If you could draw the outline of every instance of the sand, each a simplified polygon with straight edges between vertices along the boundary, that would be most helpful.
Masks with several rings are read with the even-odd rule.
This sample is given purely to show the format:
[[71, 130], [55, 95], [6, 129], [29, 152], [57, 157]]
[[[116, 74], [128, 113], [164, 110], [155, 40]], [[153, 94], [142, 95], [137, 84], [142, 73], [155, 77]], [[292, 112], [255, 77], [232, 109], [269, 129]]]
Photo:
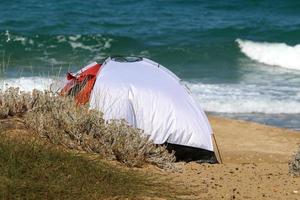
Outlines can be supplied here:
[[[172, 192], [180, 199], [258, 199], [296, 199], [300, 200], [300, 177], [293, 177], [289, 174], [288, 163], [300, 143], [300, 132], [272, 127], [249, 122], [221, 118], [210, 115], [209, 119], [213, 128], [223, 163], [221, 164], [199, 164], [194, 162], [186, 163], [176, 163], [177, 172], [164, 171], [153, 166], [146, 166], [141, 169], [134, 169], [158, 177], [172, 188], [167, 192]], [[13, 120], [1, 120], [2, 129], [9, 129], [9, 135], [15, 137], [26, 136], [26, 131], [17, 118]], [[140, 199], [150, 199], [148, 198], [137, 198]]]
[[300, 200], [300, 178], [293, 177], [289, 174], [288, 163], [300, 143], [300, 132], [277, 128], [272, 127], [249, 122], [221, 118], [219, 117], [210, 116], [209, 119], [213, 128], [223, 162], [222, 164], [198, 164], [193, 162], [189, 163], [178, 163], [177, 165], [183, 172], [171, 173], [161, 172], [162, 176], [172, 180], [178, 188], [182, 187], [191, 193], [179, 196], [180, 198], [191, 199], [296, 199]]
[[262, 125], [255, 123], [236, 120], [233, 120], [210, 116], [209, 119], [212, 126], [222, 159], [224, 163], [284, 163], [288, 162], [291, 156], [297, 149], [300, 142], [300, 136], [299, 132], [294, 131], [287, 129], [283, 129]]

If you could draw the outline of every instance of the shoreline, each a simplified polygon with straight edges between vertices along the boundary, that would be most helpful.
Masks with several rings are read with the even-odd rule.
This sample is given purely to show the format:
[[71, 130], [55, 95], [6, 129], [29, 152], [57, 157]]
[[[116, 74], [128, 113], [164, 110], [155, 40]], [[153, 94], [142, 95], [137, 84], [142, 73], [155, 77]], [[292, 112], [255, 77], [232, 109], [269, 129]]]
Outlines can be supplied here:
[[254, 122], [232, 119], [211, 115], [208, 116], [208, 117], [215, 135], [222, 158], [224, 163], [248, 163], [255, 162], [253, 163], [265, 162], [269, 163], [276, 162], [287, 162], [300, 145], [300, 131], [265, 125]]
[[277, 114], [267, 113], [221, 113], [211, 112], [207, 112], [205, 113], [209, 116], [221, 117], [222, 118], [237, 120], [243, 121], [252, 122], [263, 125], [268, 126], [286, 129], [288, 129], [300, 132], [300, 127], [299, 122], [297, 125], [297, 121], [299, 121], [300, 117], [298, 114], [292, 113]]

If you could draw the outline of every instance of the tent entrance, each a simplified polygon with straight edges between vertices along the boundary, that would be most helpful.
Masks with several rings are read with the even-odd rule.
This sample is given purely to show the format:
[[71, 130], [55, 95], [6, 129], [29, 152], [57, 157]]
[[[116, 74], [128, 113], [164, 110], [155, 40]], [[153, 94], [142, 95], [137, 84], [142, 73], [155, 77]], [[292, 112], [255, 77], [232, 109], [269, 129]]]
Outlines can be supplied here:
[[207, 150], [199, 148], [192, 147], [174, 144], [169, 143], [165, 143], [166, 146], [168, 151], [170, 152], [174, 151], [175, 153], [176, 161], [183, 161], [187, 162], [194, 161], [201, 163], [208, 163], [215, 164], [219, 163], [214, 152], [212, 151]]

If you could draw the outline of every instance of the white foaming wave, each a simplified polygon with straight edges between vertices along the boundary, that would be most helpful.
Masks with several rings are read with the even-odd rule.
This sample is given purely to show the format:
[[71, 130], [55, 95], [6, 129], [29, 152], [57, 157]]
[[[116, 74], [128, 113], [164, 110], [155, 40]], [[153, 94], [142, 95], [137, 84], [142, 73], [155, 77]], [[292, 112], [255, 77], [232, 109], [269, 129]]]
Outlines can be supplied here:
[[186, 83], [192, 92], [195, 98], [200, 104], [203, 109], [209, 112], [230, 113], [254, 113], [277, 114], [281, 114], [285, 113], [290, 114], [300, 113], [300, 98], [299, 96], [300, 88], [294, 91], [290, 90], [294, 95], [290, 96], [289, 93], [288, 97], [284, 88], [280, 88], [274, 89], [268, 87], [255, 85], [227, 84], [210, 84], [194, 83], [186, 82]]
[[[184, 82], [191, 90], [195, 98], [200, 104], [203, 109], [209, 112], [230, 113], [254, 113], [277, 114], [295, 114], [300, 113], [300, 88], [275, 87], [277, 88], [275, 89], [268, 86], [263, 86], [247, 84], [208, 84], [193, 82]], [[60, 78], [32, 77], [22, 77], [20, 78], [13, 78], [0, 80], [0, 90], [5, 90], [11, 87], [19, 87], [21, 91], [29, 92], [35, 89], [42, 90], [50, 90], [54, 91], [61, 87], [65, 82]]]
[[7, 37], [6, 42], [19, 42], [23, 45], [25, 46], [27, 44], [33, 45], [34, 43], [34, 41], [32, 39], [21, 36], [16, 35], [12, 35], [8, 30], [6, 30], [5, 35]]
[[66, 42], [66, 41], [70, 44], [73, 49], [84, 49], [93, 52], [97, 52], [111, 48], [111, 44], [114, 40], [111, 38], [103, 37], [100, 35], [96, 35], [101, 38], [96, 38], [95, 36], [96, 41], [95, 44], [91, 45], [87, 45], [85, 44], [81, 41], [79, 40], [83, 37], [80, 35], [77, 35], [73, 36], [58, 36], [57, 38], [58, 42]]
[[300, 70], [300, 44], [294, 46], [290, 46], [284, 43], [276, 43], [260, 42], [256, 42], [248, 40], [236, 39], [236, 41], [238, 44], [242, 52], [251, 59], [268, 65], [272, 65], [281, 67], [286, 68]]
[[44, 90], [50, 90], [51, 84], [55, 83], [56, 81], [55, 79], [43, 77], [22, 77], [20, 78], [13, 78], [0, 80], [0, 90], [2, 90], [4, 91], [11, 87], [18, 87], [21, 91], [30, 92], [35, 89], [43, 91]]

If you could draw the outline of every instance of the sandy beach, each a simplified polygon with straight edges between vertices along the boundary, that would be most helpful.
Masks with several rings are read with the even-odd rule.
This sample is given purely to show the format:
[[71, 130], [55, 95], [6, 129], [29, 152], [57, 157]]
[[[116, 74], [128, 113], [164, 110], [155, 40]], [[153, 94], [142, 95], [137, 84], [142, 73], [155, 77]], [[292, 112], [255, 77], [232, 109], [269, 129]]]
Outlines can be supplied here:
[[247, 122], [238, 120], [234, 120], [210, 116], [209, 118], [219, 147], [223, 162], [225, 163], [237, 163], [241, 164], [250, 163], [287, 163], [291, 156], [297, 149], [297, 147], [300, 143], [300, 136], [299, 132], [294, 131], [287, 129], [283, 129], [259, 124], [251, 122]]
[[190, 194], [183, 195], [178, 197], [185, 199], [296, 199], [300, 199], [300, 177], [296, 178], [291, 176], [288, 172], [288, 162], [300, 143], [300, 133], [295, 131], [267, 126], [255, 123], [210, 116], [209, 119], [212, 125], [222, 158], [224, 164], [198, 164], [193, 162], [187, 163], [177, 163], [177, 165], [182, 171], [178, 173], [173, 173], [159, 172], [167, 179], [171, 179], [176, 187], [183, 188]]
[[[300, 177], [293, 177], [289, 174], [288, 163], [300, 143], [300, 133], [295, 131], [267, 126], [255, 123], [222, 118], [213, 116], [209, 116], [215, 135], [223, 162], [222, 164], [198, 164], [194, 162], [186, 163], [181, 162], [175, 164], [179, 171], [175, 172], [165, 171], [153, 166], [146, 166], [142, 168], [133, 169], [151, 176], [154, 176], [167, 183], [170, 187], [171, 192], [180, 199], [296, 199], [300, 199]], [[22, 120], [18, 119], [1, 120], [1, 128], [3, 133], [22, 140], [29, 137], [31, 133], [22, 125]], [[116, 162], [111, 163], [127, 170], [127, 168]], [[137, 199], [153, 199], [145, 197], [137, 197]]]

